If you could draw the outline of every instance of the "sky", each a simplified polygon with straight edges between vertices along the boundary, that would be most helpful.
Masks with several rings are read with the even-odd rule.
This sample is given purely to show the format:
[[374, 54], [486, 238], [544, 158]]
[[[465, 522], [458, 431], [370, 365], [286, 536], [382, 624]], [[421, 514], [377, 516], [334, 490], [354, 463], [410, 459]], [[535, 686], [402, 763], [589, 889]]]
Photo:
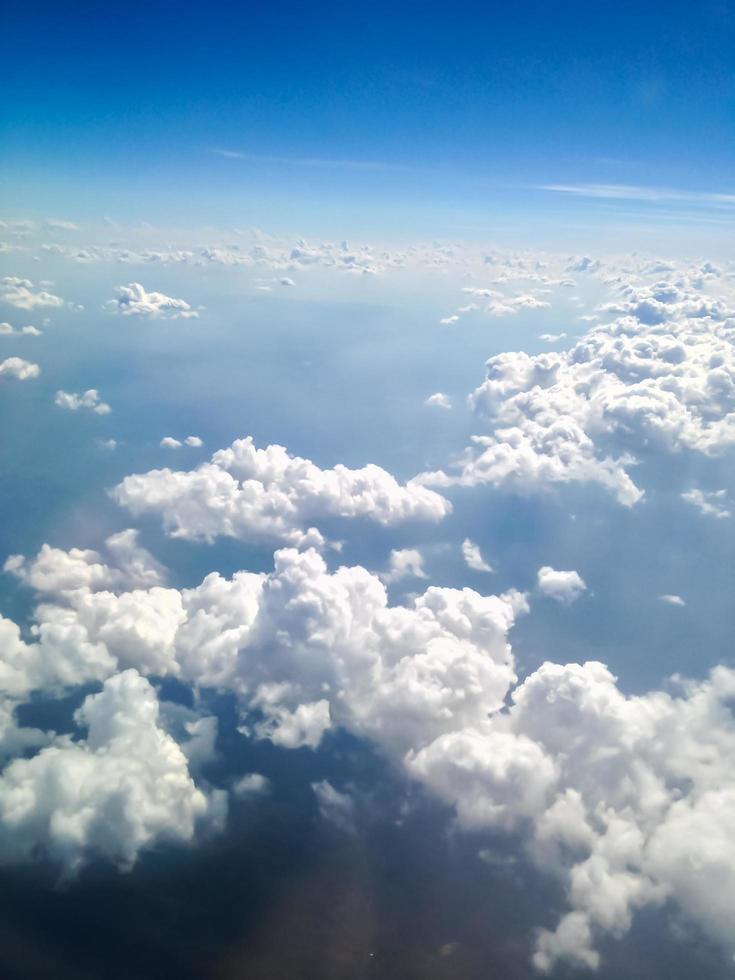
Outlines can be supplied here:
[[735, 972], [735, 715], [733, 564], [735, 545], [735, 186], [731, 181], [735, 10], [730, 4], [384, 5], [202, 3], [101, 5], [9, 4], [0, 38], [0, 454], [0, 975], [10, 978], [396, 980], [732, 978]]
[[50, 3], [8, 4], [1, 43], [4, 68], [4, 193], [18, 212], [72, 205], [79, 216], [122, 218], [180, 226], [183, 219], [203, 224], [232, 222], [297, 233], [299, 221], [318, 234], [378, 233], [394, 240], [413, 234], [456, 234], [476, 240], [497, 227], [517, 241], [536, 235], [548, 245], [559, 244], [559, 223], [573, 222], [576, 237], [594, 235], [603, 224], [612, 240], [621, 241], [620, 223], [669, 246], [691, 237], [693, 223], [726, 250], [732, 209], [733, 13], [729, 3], [607, 4], [464, 4], [455, 12], [440, 4], [372, 4], [369, 12], [348, 4], [182, 4], [138, 3], [98, 5], [81, 2], [71, 11]]

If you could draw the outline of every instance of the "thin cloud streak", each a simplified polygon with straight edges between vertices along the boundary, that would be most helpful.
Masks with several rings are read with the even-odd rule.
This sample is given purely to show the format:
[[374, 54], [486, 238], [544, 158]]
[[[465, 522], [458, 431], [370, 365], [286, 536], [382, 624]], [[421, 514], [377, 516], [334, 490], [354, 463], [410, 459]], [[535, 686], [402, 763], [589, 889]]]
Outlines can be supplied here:
[[264, 163], [302, 167], [337, 169], [366, 170], [378, 171], [404, 169], [396, 165], [380, 161], [340, 159], [306, 158], [296, 158], [260, 155], [226, 149], [214, 148], [210, 152], [218, 156], [234, 160], [241, 160], [247, 162]]
[[585, 184], [551, 184], [549, 185], [540, 185], [535, 189], [576, 196], [599, 199], [646, 201], [652, 203], [661, 203], [679, 201], [694, 205], [729, 207], [735, 206], [735, 194], [678, 190], [670, 188], [627, 185]]

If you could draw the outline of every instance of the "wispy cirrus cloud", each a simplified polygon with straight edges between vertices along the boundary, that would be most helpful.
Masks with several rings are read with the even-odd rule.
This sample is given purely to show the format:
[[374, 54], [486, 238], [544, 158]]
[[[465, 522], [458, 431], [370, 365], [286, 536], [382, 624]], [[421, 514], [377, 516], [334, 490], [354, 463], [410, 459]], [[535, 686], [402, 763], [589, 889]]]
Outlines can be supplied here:
[[256, 154], [223, 148], [213, 148], [209, 151], [218, 156], [228, 159], [256, 163], [262, 163], [311, 168], [382, 171], [403, 169], [397, 165], [383, 161], [371, 160], [340, 159], [301, 157], [285, 157]]
[[672, 188], [634, 185], [581, 183], [579, 184], [554, 184], [538, 185], [536, 189], [587, 198], [658, 203], [680, 202], [695, 205], [714, 207], [735, 207], [735, 193], [725, 193], [681, 190]]

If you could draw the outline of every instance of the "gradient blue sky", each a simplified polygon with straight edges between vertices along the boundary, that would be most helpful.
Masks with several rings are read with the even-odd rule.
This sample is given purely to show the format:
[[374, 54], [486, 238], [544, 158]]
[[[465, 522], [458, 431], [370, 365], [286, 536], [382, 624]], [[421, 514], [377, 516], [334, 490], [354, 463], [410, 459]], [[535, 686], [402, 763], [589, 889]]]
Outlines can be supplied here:
[[181, 193], [187, 189], [186, 221], [259, 224], [324, 233], [450, 233], [471, 237], [486, 233], [488, 224], [526, 232], [572, 220], [600, 227], [656, 215], [657, 224], [705, 225], [711, 233], [729, 232], [734, 201], [710, 196], [732, 192], [735, 38], [735, 11], [731, 3], [464, 3], [452, 9], [447, 4], [233, 3], [187, 4], [11, 3], [4, 13], [0, 55], [3, 65], [3, 205], [20, 213], [69, 210], [74, 218], [113, 217], [181, 225]]

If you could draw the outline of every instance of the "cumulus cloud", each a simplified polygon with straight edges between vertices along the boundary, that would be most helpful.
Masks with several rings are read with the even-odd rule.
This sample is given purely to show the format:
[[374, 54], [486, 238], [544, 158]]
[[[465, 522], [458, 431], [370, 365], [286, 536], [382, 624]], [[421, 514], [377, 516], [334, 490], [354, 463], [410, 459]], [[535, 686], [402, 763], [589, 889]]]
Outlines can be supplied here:
[[686, 605], [685, 600], [681, 596], [674, 594], [664, 594], [660, 596], [659, 595], [659, 599], [664, 602], [671, 605], [682, 606], [682, 607]]
[[39, 365], [15, 356], [6, 359], [0, 362], [0, 377], [13, 377], [19, 380], [26, 380], [38, 377], [40, 373], [40, 369]]
[[133, 669], [107, 679], [101, 693], [87, 697], [75, 716], [78, 724], [87, 728], [86, 740], [59, 739], [29, 759], [14, 759], [0, 775], [0, 858], [8, 863], [35, 858], [40, 852], [72, 874], [90, 857], [104, 858], [126, 869], [135, 863], [140, 851], [161, 840], [188, 841], [193, 837], [197, 823], [213, 810], [212, 804], [190, 778], [185, 753], [158, 724], [159, 704], [153, 687]]
[[563, 604], [570, 604], [577, 600], [587, 587], [580, 575], [575, 570], [565, 571], [556, 570], [549, 566], [543, 566], [537, 572], [537, 586], [540, 593]]
[[57, 308], [64, 306], [64, 300], [52, 293], [36, 285], [30, 280], [11, 276], [0, 278], [0, 301], [22, 310], [32, 310], [42, 308]]
[[391, 583], [407, 577], [418, 578], [427, 578], [423, 565], [423, 557], [419, 549], [393, 549], [390, 554], [388, 571], [381, 576], [384, 582]]
[[203, 440], [197, 436], [188, 436], [182, 441], [170, 436], [166, 436], [161, 439], [160, 444], [161, 447], [175, 449], [180, 448], [184, 445], [191, 447], [198, 448], [203, 445]]
[[419, 480], [433, 486], [492, 484], [527, 493], [568, 482], [596, 483], [612, 492], [621, 503], [630, 507], [641, 499], [644, 491], [634, 483], [629, 472], [641, 454], [691, 452], [714, 455], [735, 443], [735, 314], [724, 297], [712, 297], [704, 291], [708, 281], [698, 267], [672, 281], [639, 282], [635, 275], [618, 277], [621, 300], [603, 307], [617, 319], [592, 328], [566, 352], [531, 355], [523, 352], [498, 354], [487, 361], [487, 380], [472, 393], [471, 402], [479, 418], [489, 425], [491, 433], [476, 435], [455, 471], [423, 474]]
[[57, 391], [54, 400], [55, 405], [61, 408], [74, 411], [81, 409], [89, 410], [97, 414], [102, 415], [108, 414], [112, 411], [110, 405], [100, 400], [98, 389], [89, 389], [81, 394], [75, 393], [69, 393], [62, 390]]
[[483, 557], [479, 546], [468, 538], [462, 542], [462, 555], [468, 567], [474, 571], [491, 573], [495, 570]]
[[263, 795], [270, 791], [270, 781], [262, 774], [253, 772], [244, 775], [235, 781], [231, 787], [231, 791], [236, 797], [245, 798], [252, 796]]
[[359, 567], [343, 567], [331, 574], [318, 552], [287, 549], [276, 552], [273, 574], [238, 573], [230, 581], [213, 572], [197, 588], [180, 590], [159, 586], [160, 573], [141, 558], [133, 570], [121, 568], [90, 551], [63, 552], [46, 546], [35, 559], [12, 558], [5, 567], [42, 595], [28, 644], [11, 621], [0, 619], [5, 642], [0, 646], [0, 674], [4, 687], [20, 697], [32, 690], [99, 680], [131, 667], [146, 675], [175, 677], [197, 686], [231, 690], [239, 696], [247, 729], [282, 746], [317, 745], [326, 730], [341, 725], [376, 740], [399, 755], [419, 740], [485, 717], [488, 710], [499, 707], [515, 674], [507, 635], [516, 615], [527, 607], [518, 593], [485, 597], [469, 589], [458, 590], [430, 587], [408, 606], [389, 607], [385, 587], [378, 577]]
[[431, 395], [425, 400], [424, 405], [431, 407], [438, 407], [444, 409], [450, 409], [452, 408], [450, 397], [440, 391]]
[[200, 315], [185, 300], [171, 297], [159, 292], [153, 291], [149, 292], [139, 283], [133, 282], [125, 286], [116, 287], [117, 297], [105, 304], [108, 310], [128, 316], [137, 316], [157, 318], [176, 319], [196, 318]]
[[439, 521], [452, 510], [447, 499], [411, 481], [402, 486], [384, 469], [371, 464], [355, 470], [339, 465], [324, 471], [307, 459], [290, 456], [284, 448], [274, 444], [258, 450], [250, 437], [235, 441], [230, 448], [215, 452], [211, 460], [190, 471], [160, 469], [126, 477], [113, 491], [113, 498], [134, 515], [159, 514], [168, 533], [175, 537], [211, 541], [219, 535], [251, 541], [276, 541], [303, 546], [323, 543], [323, 537], [311, 523], [331, 517], [367, 518], [387, 527], [409, 520]]
[[[213, 572], [197, 588], [111, 588], [101, 572], [44, 573], [60, 593], [45, 592], [35, 614], [34, 641], [26, 644], [4, 619], [0, 658], [6, 679], [42, 661], [41, 681], [72, 656], [101, 680], [127, 669], [236, 693], [245, 730], [285, 748], [317, 745], [326, 730], [340, 727], [369, 740], [455, 810], [458, 824], [478, 835], [508, 832], [521, 841], [528, 860], [560, 882], [568, 903], [555, 928], [539, 931], [533, 962], [543, 972], [562, 959], [592, 969], [599, 964], [598, 942], [604, 934], [624, 935], [638, 908], [672, 902], [716, 940], [732, 948], [731, 914], [735, 899], [735, 867], [730, 833], [735, 815], [735, 722], [731, 708], [735, 692], [735, 671], [720, 666], [701, 682], [674, 681], [672, 690], [625, 696], [604, 664], [544, 664], [518, 684], [507, 633], [526, 602], [518, 593], [484, 597], [473, 591], [430, 587], [408, 606], [390, 606], [380, 578], [359, 567], [341, 567], [331, 574], [318, 552], [282, 549], [271, 574], [237, 573], [229, 580]], [[31, 832], [25, 816], [7, 834], [18, 833], [20, 853], [35, 845], [59, 854], [56, 825], [45, 802]], [[92, 737], [90, 711], [88, 748], [73, 744], [68, 751], [94, 757], [88, 768], [96, 771], [100, 747], [117, 763], [116, 735]], [[124, 865], [134, 859], [146, 835], [130, 837], [125, 824], [106, 853]], [[92, 829], [97, 811], [92, 804], [69, 852], [72, 865], [83, 848], [106, 848]], [[49, 762], [12, 762], [12, 785], [35, 787]], [[316, 795], [331, 814], [349, 811], [338, 790], [322, 783]], [[181, 776], [185, 838], [191, 834], [192, 786]], [[154, 834], [180, 832], [179, 802], [174, 825], [167, 806]], [[82, 785], [85, 802], [98, 781], [85, 770], [82, 778], [58, 785]], [[158, 766], [159, 753], [147, 750], [143, 761], [126, 745], [135, 765]], [[99, 566], [97, 558], [82, 552], [72, 564]], [[107, 706], [95, 718], [117, 717]], [[48, 760], [52, 745], [33, 758]], [[33, 788], [22, 799], [37, 799]], [[69, 560], [57, 553], [60, 568]]]

